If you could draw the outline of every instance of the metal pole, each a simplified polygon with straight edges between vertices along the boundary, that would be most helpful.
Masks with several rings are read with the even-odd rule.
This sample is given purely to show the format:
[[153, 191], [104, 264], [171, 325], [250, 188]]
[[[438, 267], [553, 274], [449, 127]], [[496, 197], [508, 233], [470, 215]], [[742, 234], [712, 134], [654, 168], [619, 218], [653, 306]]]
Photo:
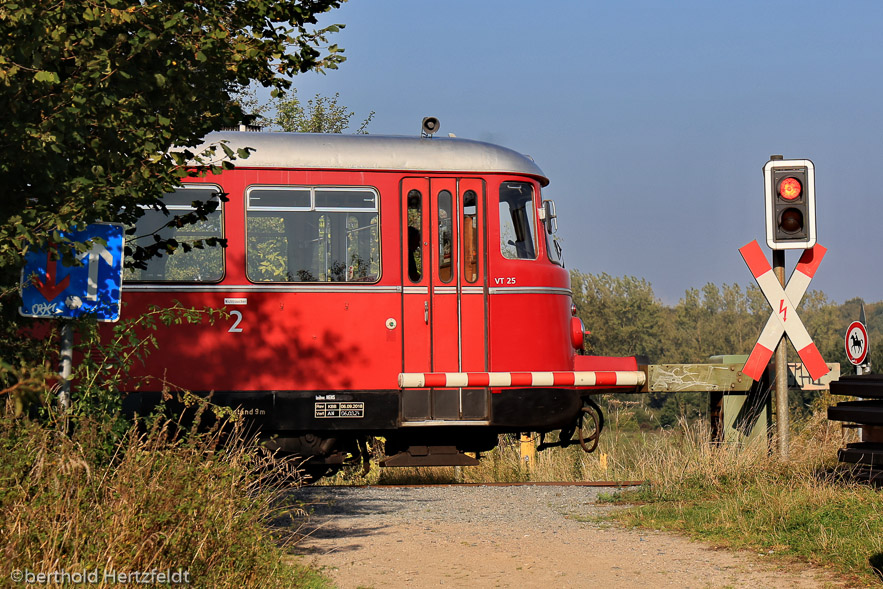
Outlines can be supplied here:
[[[789, 429], [788, 386], [787, 345], [787, 340], [784, 334], [777, 347], [775, 356], [776, 368], [776, 398], [777, 428], [779, 453], [781, 460], [787, 460], [789, 456]], [[785, 287], [785, 250], [773, 250], [773, 270], [781, 285]]]
[[[869, 341], [865, 341], [866, 357], [864, 363], [856, 367], [856, 375], [871, 374]], [[867, 323], [863, 301], [860, 302], [860, 314], [859, 321], [867, 328]]]
[[71, 399], [70, 386], [70, 378], [72, 370], [73, 338], [72, 321], [62, 320], [61, 337], [60, 388], [58, 396], [58, 402], [60, 411], [65, 414], [69, 412]]

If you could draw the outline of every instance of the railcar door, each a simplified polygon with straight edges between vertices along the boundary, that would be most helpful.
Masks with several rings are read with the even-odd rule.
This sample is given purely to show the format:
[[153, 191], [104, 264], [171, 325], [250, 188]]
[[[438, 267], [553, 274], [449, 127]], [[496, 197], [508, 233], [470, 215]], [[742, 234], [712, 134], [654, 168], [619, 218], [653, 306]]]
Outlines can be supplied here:
[[[409, 178], [402, 181], [403, 274], [404, 372], [485, 372], [488, 366], [485, 210], [484, 181], [473, 178]], [[403, 420], [408, 421], [447, 420], [482, 421], [488, 418], [487, 389], [427, 389], [403, 392]]]

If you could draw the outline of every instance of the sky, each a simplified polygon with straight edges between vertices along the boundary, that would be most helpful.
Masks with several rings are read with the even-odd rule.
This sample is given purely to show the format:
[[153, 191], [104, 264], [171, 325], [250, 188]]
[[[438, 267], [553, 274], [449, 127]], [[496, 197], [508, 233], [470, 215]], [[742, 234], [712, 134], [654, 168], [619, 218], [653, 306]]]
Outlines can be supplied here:
[[[441, 134], [493, 142], [532, 156], [551, 181], [543, 196], [556, 202], [567, 267], [587, 273], [642, 277], [651, 283], [657, 298], [675, 305], [688, 289], [713, 284], [754, 283], [737, 249], [755, 239], [766, 248], [762, 167], [773, 153], [789, 159], [811, 159], [816, 167], [817, 241], [829, 250], [810, 286], [838, 304], [858, 296], [868, 302], [883, 300], [882, 162], [883, 144], [883, 2], [751, 1], [633, 1], [558, 0], [546, 2], [515, 0], [352, 0], [326, 15], [320, 24], [346, 24], [331, 40], [344, 48], [347, 61], [337, 70], [299, 75], [293, 80], [300, 98], [340, 93], [340, 102], [355, 112], [354, 121], [376, 113], [367, 130], [373, 134], [418, 135], [423, 116], [439, 117]], [[800, 251], [786, 254], [786, 272], [790, 275]]]

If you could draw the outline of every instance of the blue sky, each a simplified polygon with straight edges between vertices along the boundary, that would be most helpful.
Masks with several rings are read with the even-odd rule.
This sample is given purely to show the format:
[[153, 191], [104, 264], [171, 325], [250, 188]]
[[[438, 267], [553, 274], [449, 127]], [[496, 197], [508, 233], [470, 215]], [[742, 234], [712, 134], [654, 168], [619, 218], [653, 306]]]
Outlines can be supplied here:
[[[375, 110], [369, 133], [418, 134], [421, 119], [429, 114], [441, 119], [441, 133], [494, 142], [531, 155], [551, 180], [544, 196], [557, 202], [567, 266], [586, 272], [646, 278], [664, 303], [675, 304], [688, 288], [700, 288], [708, 282], [746, 285], [754, 282], [737, 249], [756, 238], [765, 249], [762, 168], [771, 153], [814, 160], [816, 169], [818, 242], [830, 249], [810, 288], [821, 290], [838, 303], [858, 296], [869, 302], [882, 300], [883, 205], [880, 175], [883, 139], [883, 2], [546, 1], [496, 1], [352, 0], [322, 20], [347, 25], [333, 40], [346, 49], [347, 60], [339, 70], [298, 76], [294, 81], [301, 98], [337, 93], [360, 119]], [[789, 275], [799, 253], [789, 251], [786, 260]]]

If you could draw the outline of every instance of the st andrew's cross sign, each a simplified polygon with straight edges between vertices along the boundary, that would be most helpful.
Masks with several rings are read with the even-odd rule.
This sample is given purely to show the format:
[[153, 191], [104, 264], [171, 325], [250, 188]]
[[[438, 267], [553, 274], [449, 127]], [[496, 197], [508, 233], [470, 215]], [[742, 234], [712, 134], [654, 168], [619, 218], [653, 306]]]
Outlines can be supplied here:
[[779, 282], [757, 241], [753, 241], [739, 250], [773, 311], [764, 328], [742, 371], [746, 375], [755, 380], [759, 380], [766, 369], [773, 352], [783, 334], [787, 334], [812, 378], [816, 381], [827, 373], [829, 369], [797, 313], [796, 310], [827, 249], [817, 244], [803, 252], [795, 270], [784, 289]]

